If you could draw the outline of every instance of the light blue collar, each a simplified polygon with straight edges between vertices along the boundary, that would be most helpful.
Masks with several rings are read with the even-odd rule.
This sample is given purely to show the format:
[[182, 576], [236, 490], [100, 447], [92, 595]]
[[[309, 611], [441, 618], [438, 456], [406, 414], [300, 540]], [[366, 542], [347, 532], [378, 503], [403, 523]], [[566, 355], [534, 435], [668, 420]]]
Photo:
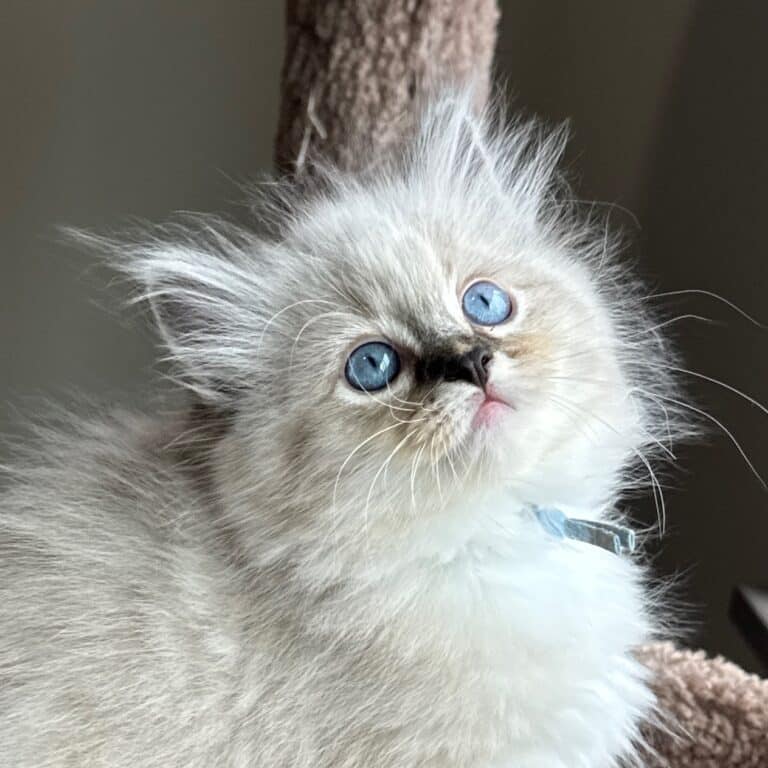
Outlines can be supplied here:
[[532, 511], [544, 529], [556, 538], [576, 540], [597, 546], [619, 555], [631, 554], [635, 550], [636, 540], [634, 531], [628, 527], [588, 520], [569, 517], [557, 508], [544, 508], [533, 506]]

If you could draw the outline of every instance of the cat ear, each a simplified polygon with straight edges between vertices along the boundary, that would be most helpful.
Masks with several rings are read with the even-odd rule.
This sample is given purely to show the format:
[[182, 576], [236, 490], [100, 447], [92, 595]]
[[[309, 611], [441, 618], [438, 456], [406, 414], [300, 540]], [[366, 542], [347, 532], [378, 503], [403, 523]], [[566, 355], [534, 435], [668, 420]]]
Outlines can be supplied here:
[[227, 400], [247, 386], [255, 351], [254, 337], [256, 329], [261, 326], [259, 306], [263, 289], [251, 259], [247, 269], [244, 254], [212, 254], [186, 244], [153, 246], [131, 254], [129, 270], [140, 287], [139, 299], [148, 303], [170, 361], [182, 382], [207, 401]]
[[106, 258], [108, 265], [129, 279], [135, 289], [130, 303], [148, 305], [167, 354], [165, 360], [171, 365], [172, 375], [206, 402], [225, 404], [251, 383], [258, 344], [258, 329], [263, 327], [264, 307], [268, 297], [264, 245], [254, 236], [233, 225], [210, 218], [192, 217], [177, 224], [139, 230], [117, 240], [74, 229], [62, 229], [64, 237]]

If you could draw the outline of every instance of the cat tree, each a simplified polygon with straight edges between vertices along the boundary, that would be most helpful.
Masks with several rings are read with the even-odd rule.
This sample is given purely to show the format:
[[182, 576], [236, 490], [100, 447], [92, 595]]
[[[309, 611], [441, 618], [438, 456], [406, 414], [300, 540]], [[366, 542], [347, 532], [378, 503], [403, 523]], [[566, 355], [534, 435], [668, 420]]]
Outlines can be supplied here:
[[[397, 142], [411, 112], [431, 85], [442, 80], [472, 79], [480, 99], [487, 96], [499, 11], [494, 0], [286, 0], [286, 47], [282, 78], [282, 101], [275, 156], [279, 168], [288, 172], [302, 172], [311, 157], [321, 157], [350, 172]], [[657, 643], [637, 650], [638, 656], [651, 671], [660, 705], [684, 731], [676, 738], [648, 724], [648, 740], [658, 754], [648, 758], [648, 768], [766, 768], [768, 764], [768, 683], [721, 658], [709, 659], [702, 652], [678, 649], [668, 643]]]

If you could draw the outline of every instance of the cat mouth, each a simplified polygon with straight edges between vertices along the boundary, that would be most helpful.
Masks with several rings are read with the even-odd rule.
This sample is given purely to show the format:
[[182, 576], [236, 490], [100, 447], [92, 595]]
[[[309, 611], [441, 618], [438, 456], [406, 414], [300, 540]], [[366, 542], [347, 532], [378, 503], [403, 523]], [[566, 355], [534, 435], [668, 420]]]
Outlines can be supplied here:
[[512, 411], [515, 409], [509, 402], [493, 389], [489, 387], [483, 393], [483, 398], [480, 402], [472, 421], [472, 428], [491, 428]]

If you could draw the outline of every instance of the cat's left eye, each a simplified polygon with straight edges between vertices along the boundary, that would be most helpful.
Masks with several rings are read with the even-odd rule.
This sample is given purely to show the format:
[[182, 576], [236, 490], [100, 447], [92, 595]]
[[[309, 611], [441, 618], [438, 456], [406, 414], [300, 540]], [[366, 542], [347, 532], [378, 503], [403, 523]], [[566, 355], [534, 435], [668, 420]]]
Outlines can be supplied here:
[[487, 280], [479, 280], [470, 284], [465, 291], [462, 298], [462, 307], [465, 314], [470, 321], [479, 325], [494, 326], [505, 322], [511, 318], [514, 308], [513, 301], [509, 294], [494, 282]]
[[389, 344], [382, 341], [371, 341], [358, 346], [348, 357], [345, 368], [345, 376], [348, 382], [353, 388], [366, 392], [370, 392], [383, 389], [393, 381], [400, 371], [400, 361], [397, 351]]

